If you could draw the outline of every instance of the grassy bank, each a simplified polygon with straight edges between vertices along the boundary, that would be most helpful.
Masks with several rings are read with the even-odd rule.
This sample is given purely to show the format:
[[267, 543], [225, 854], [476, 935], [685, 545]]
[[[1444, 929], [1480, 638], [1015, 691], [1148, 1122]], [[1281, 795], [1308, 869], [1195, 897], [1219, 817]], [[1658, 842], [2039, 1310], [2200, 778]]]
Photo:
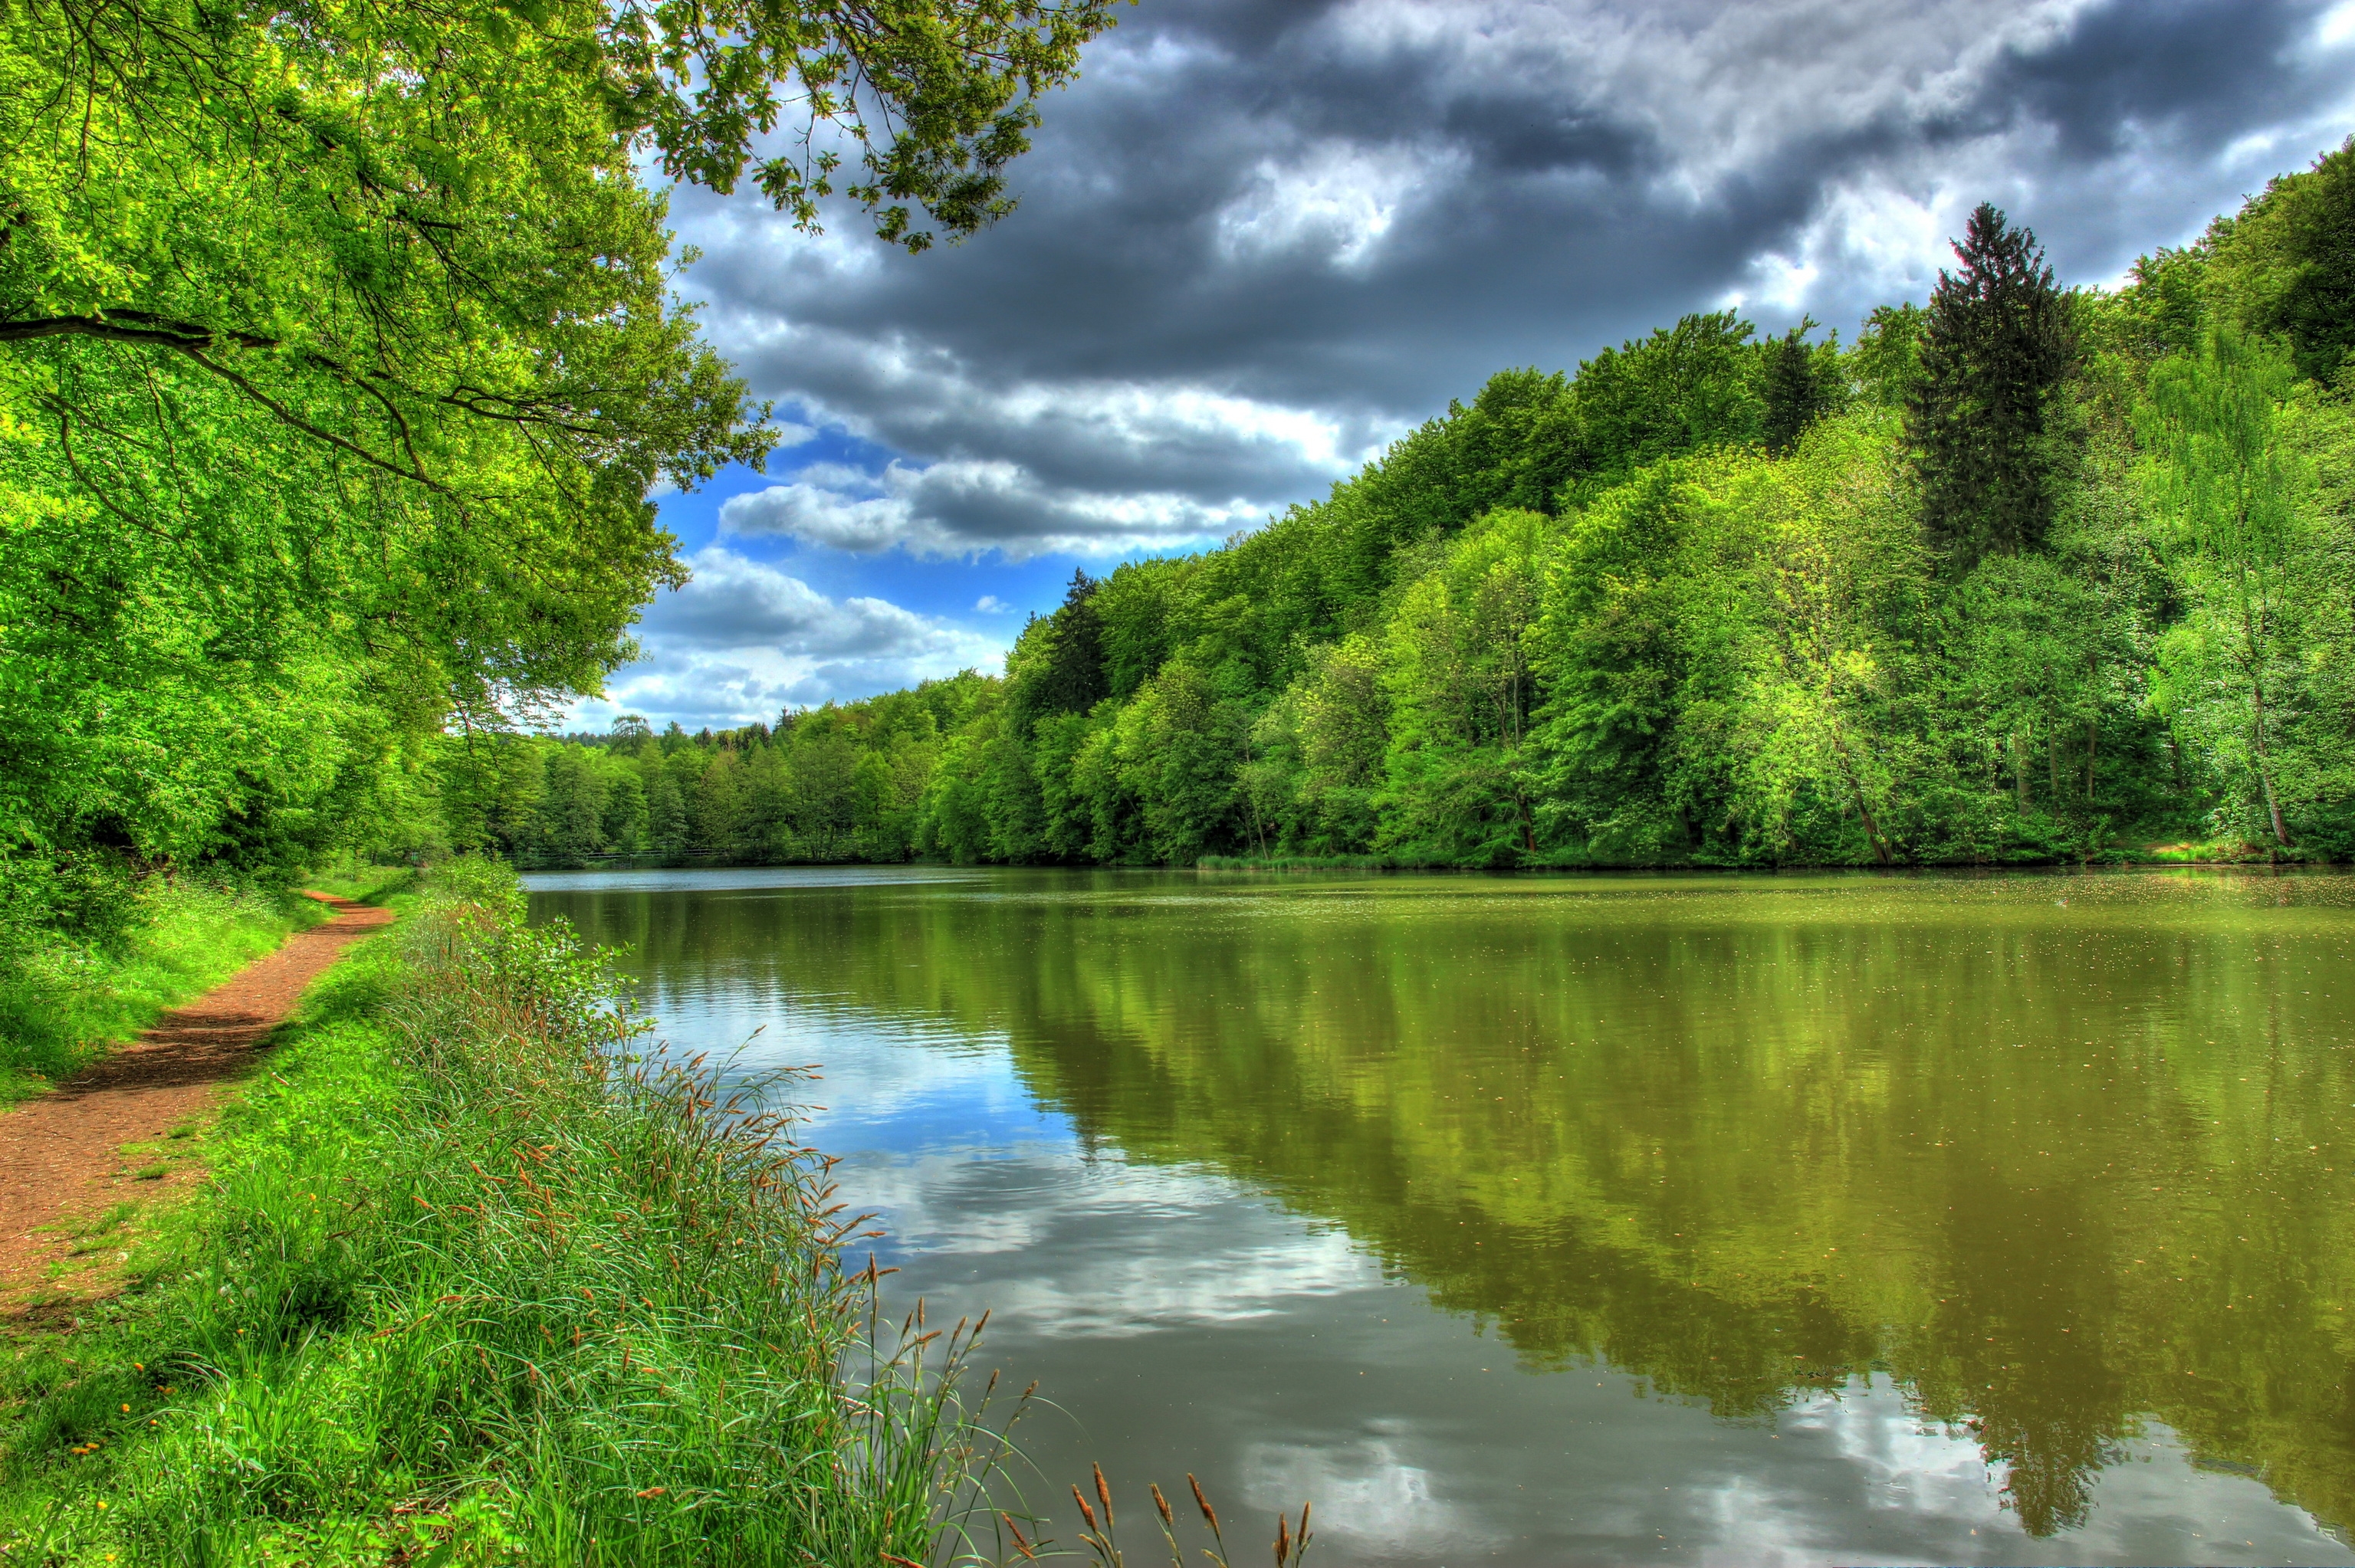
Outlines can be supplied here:
[[155, 878], [139, 892], [126, 932], [114, 942], [82, 943], [48, 934], [0, 940], [0, 1105], [37, 1093], [151, 1023], [161, 1012], [199, 994], [276, 947], [291, 932], [328, 917], [322, 905], [298, 895]]
[[511, 876], [474, 866], [410, 899], [401, 923], [329, 973], [289, 1036], [226, 1111], [206, 1153], [214, 1178], [135, 1262], [135, 1287], [74, 1333], [17, 1342], [0, 1400], [0, 1543], [8, 1563], [862, 1563], [932, 1561], [967, 1467], [986, 1467], [937, 1373], [957, 1334], [890, 1360], [870, 1355], [872, 1283], [841, 1271], [825, 1160], [783, 1140], [773, 1119], [731, 1114], [708, 1080], [639, 1059], [641, 1027], [565, 932], [524, 929]]

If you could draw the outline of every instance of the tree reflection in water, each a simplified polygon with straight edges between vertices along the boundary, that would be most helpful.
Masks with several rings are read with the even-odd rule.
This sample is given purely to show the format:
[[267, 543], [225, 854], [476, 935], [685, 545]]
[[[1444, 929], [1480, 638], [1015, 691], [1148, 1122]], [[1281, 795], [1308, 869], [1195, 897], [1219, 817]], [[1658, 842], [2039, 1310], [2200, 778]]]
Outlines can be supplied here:
[[650, 969], [726, 960], [737, 980], [1005, 1035], [1032, 1092], [1135, 1160], [1212, 1165], [1324, 1221], [1510, 1343], [1532, 1371], [1603, 1361], [1731, 1421], [1755, 1421], [1884, 1369], [1924, 1419], [1968, 1435], [2005, 1474], [2004, 1501], [2038, 1537], [2084, 1522], [2091, 1480], [2147, 1417], [2165, 1422], [2201, 1462], [2254, 1468], [2280, 1497], [2330, 1520], [2355, 1518], [2355, 1340], [2348, 1325], [2355, 1123], [2355, 880], [2204, 874], [2024, 877], [1300, 878], [994, 872], [959, 880], [657, 903], [636, 895], [581, 895], [600, 938], [644, 947]]

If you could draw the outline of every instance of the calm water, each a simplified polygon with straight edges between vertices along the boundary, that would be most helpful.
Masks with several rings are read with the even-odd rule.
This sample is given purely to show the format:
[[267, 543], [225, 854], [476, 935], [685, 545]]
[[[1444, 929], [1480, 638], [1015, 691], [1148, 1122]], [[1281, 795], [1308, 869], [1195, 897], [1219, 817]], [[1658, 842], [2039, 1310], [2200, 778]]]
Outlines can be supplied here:
[[622, 946], [672, 1042], [762, 1065], [823, 1063], [812, 1140], [840, 1156], [848, 1196], [882, 1215], [894, 1288], [947, 1313], [996, 1308], [988, 1360], [1055, 1403], [1027, 1428], [1042, 1502], [1100, 1459], [1143, 1524], [1142, 1483], [1195, 1473], [1256, 1542], [1282, 1506], [1315, 1499], [1325, 1563], [2355, 1563], [2355, 877], [2186, 873], [1953, 877], [1336, 878], [909, 869], [537, 876], [533, 910]]

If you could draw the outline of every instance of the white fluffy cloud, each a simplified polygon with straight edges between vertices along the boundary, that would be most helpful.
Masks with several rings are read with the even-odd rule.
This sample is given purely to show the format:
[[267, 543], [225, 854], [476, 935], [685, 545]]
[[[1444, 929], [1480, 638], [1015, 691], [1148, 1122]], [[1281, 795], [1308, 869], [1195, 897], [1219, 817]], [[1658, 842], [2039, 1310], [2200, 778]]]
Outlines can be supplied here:
[[619, 673], [605, 698], [579, 705], [572, 722], [598, 728], [623, 712], [657, 715], [693, 727], [774, 721], [781, 709], [857, 696], [973, 667], [995, 670], [1003, 662], [1004, 643], [869, 596], [830, 599], [797, 577], [718, 545], [690, 556], [694, 577], [685, 588], [658, 597], [639, 630], [648, 655]]
[[1220, 253], [1231, 260], [1305, 252], [1342, 271], [1362, 270], [1404, 206], [1461, 172], [1462, 155], [1446, 146], [1362, 146], [1347, 140], [1319, 141], [1293, 159], [1263, 158], [1254, 168], [1252, 183], [1219, 211], [1216, 221]]
[[1103, 556], [1216, 537], [1259, 520], [1263, 513], [1247, 496], [1215, 504], [1178, 492], [1098, 492], [1046, 485], [1035, 472], [1014, 461], [951, 459], [922, 467], [895, 462], [875, 474], [839, 464], [811, 464], [788, 482], [731, 498], [719, 509], [722, 532], [738, 536], [772, 535], [865, 555], [898, 547], [925, 557], [957, 557], [992, 549], [1017, 562], [1046, 552]]

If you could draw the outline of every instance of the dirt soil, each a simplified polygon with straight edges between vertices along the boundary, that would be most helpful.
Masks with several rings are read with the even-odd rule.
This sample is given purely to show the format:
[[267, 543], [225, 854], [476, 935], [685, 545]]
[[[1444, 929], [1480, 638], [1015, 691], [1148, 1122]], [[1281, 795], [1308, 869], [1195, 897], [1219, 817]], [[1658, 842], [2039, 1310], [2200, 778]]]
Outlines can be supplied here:
[[0, 1293], [14, 1309], [38, 1308], [42, 1303], [20, 1299], [27, 1287], [45, 1285], [74, 1296], [86, 1296], [89, 1284], [71, 1277], [76, 1260], [105, 1253], [122, 1221], [105, 1222], [127, 1202], [145, 1207], [164, 1192], [191, 1184], [203, 1175], [191, 1158], [170, 1153], [214, 1105], [220, 1085], [242, 1074], [309, 985], [351, 942], [389, 923], [389, 910], [312, 894], [337, 912], [329, 921], [299, 933], [201, 998], [166, 1014], [135, 1040], [47, 1095], [0, 1114]]

